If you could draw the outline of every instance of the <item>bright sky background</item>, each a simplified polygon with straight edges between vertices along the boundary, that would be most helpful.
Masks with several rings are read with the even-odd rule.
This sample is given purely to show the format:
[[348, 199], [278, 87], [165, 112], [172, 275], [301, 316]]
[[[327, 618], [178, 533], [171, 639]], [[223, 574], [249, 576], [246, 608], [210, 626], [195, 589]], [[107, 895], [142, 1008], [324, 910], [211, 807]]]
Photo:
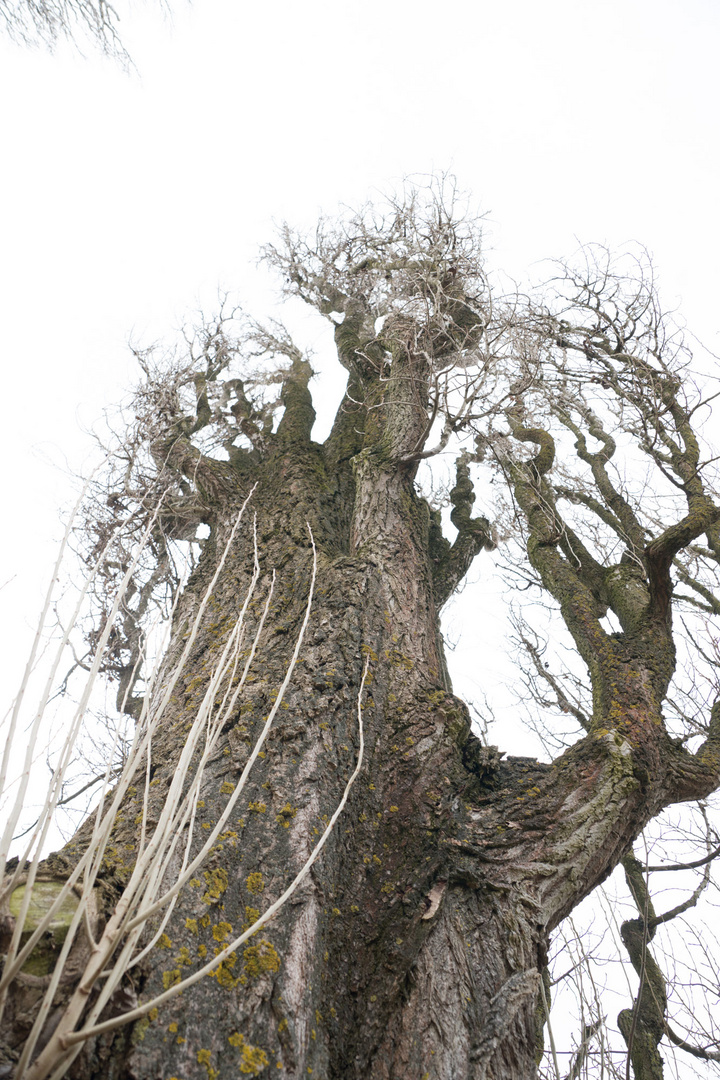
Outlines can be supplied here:
[[[59, 532], [58, 508], [70, 499], [66, 471], [80, 469], [91, 451], [89, 433], [106, 405], [117, 402], [135, 377], [127, 340], [147, 343], [178, 327], [201, 303], [210, 309], [219, 287], [232, 290], [265, 307], [269, 285], [254, 263], [257, 246], [272, 235], [274, 219], [307, 225], [342, 202], [356, 204], [408, 175], [450, 169], [487, 214], [488, 259], [515, 276], [541, 275], [540, 259], [572, 253], [578, 241], [643, 242], [654, 254], [667, 306], [681, 305], [689, 326], [716, 352], [720, 351], [717, 320], [720, 168], [718, 65], [720, 10], [715, 0], [445, 0], [368, 0], [244, 3], [233, 0], [179, 0], [171, 21], [148, 6], [123, 21], [123, 37], [138, 70], [127, 75], [109, 60], [62, 49], [54, 56], [0, 42], [1, 264], [4, 514], [0, 553], [0, 595], [4, 689], [14, 682]], [[474, 603], [492, 638], [482, 594]], [[323, 340], [310, 319], [306, 340]], [[476, 655], [465, 659], [484, 682]]]

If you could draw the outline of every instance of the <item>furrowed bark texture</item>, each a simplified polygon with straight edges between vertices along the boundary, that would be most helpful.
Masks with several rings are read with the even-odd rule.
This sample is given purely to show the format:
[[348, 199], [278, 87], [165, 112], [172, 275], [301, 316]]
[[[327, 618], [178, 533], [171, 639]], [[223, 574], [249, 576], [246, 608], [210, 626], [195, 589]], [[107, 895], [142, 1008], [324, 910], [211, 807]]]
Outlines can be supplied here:
[[[318, 552], [318, 586], [304, 645], [277, 720], [242, 801], [210, 859], [183, 893], [164, 936], [132, 979], [144, 1001], [191, 973], [281, 893], [306, 859], [338, 803], [358, 753], [357, 700], [366, 658], [371, 675], [362, 700], [366, 745], [364, 765], [343, 815], [311, 874], [275, 919], [213, 972], [143, 1020], [93, 1041], [71, 1068], [72, 1077], [135, 1080], [222, 1080], [239, 1074], [341, 1080], [532, 1080], [541, 1052], [539, 989], [550, 931], [615, 867], [645, 823], [669, 802], [703, 794], [717, 784], [718, 752], [713, 742], [699, 761], [672, 744], [661, 722], [659, 684], [672, 667], [666, 611], [657, 610], [640, 637], [601, 637], [591, 597], [563, 576], [559, 552], [539, 540], [531, 556], [542, 573], [555, 578], [562, 608], [598, 673], [597, 721], [592, 732], [549, 766], [521, 756], [502, 759], [472, 736], [467, 709], [449, 688], [438, 627], [438, 607], [452, 589], [453, 551], [431, 542], [430, 511], [413, 489], [414, 465], [399, 462], [400, 451], [417, 443], [412, 411], [398, 408], [374, 441], [358, 436], [352, 390], [324, 447], [310, 441], [313, 413], [305, 372], [285, 384], [283, 418], [266, 454], [246, 451], [229, 464], [192, 459], [186, 467], [204, 499], [213, 532], [178, 610], [168, 666], [177, 655], [237, 512], [253, 483], [263, 585], [249, 619], [257, 621], [273, 568], [277, 574], [276, 592], [249, 682], [205, 776], [199, 833], [216, 822], [285, 675], [305, 609], [311, 572], [310, 524]], [[215, 590], [183, 679], [153, 747], [152, 798], [161, 806], [188, 725], [245, 594], [253, 564], [250, 529], [239, 534]], [[117, 824], [105, 875], [108, 904], [133, 859], [139, 804], [133, 796]], [[60, 878], [84, 843], [84, 833], [48, 863], [48, 872]], [[518, 497], [532, 525], [532, 484], [518, 484]], [[14, 1015], [18, 1041], [32, 1004], [25, 999]], [[458, 557], [457, 581], [470, 563], [464, 548]], [[465, 502], [459, 473], [455, 508]], [[184, 451], [179, 441], [173, 452], [181, 465]]]

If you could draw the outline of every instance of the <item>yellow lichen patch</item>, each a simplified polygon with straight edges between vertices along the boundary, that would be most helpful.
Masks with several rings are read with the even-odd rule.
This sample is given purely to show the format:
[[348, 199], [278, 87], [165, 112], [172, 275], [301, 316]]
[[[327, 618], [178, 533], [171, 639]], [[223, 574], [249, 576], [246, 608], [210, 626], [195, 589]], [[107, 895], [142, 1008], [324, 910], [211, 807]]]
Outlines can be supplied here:
[[162, 977], [163, 986], [166, 991], [168, 988], [181, 982], [181, 972], [179, 968], [176, 969], [164, 971]]
[[293, 808], [288, 801], [282, 808], [276, 816], [276, 821], [285, 828], [288, 828], [292, 819], [296, 816], [298, 810]]
[[198, 931], [198, 927], [197, 920], [193, 918], [186, 918], [185, 927], [193, 934], [197, 935]]
[[178, 1026], [177, 1022], [172, 1021], [168, 1026], [168, 1031], [172, 1033], [176, 1033], [178, 1030]]
[[213, 926], [213, 938], [219, 942], [225, 942], [232, 930], [232, 925], [226, 922], [221, 922]]
[[200, 944], [198, 947], [198, 956], [203, 960], [207, 955], [207, 946], [204, 944]]
[[246, 917], [242, 927], [243, 932], [248, 930], [260, 917], [259, 909], [249, 906], [245, 906], [245, 915]]
[[211, 904], [216, 902], [226, 890], [228, 886], [228, 876], [226, 871], [221, 867], [211, 871], [205, 871], [204, 876], [207, 886], [207, 890], [202, 899], [204, 903]]
[[243, 967], [249, 978], [256, 978], [265, 972], [272, 973], [277, 972], [280, 967], [280, 959], [273, 945], [264, 938], [258, 945], [248, 946], [243, 952]]
[[262, 874], [259, 872], [253, 872], [246, 878], [246, 887], [250, 893], [258, 894], [264, 891], [265, 885]]
[[180, 966], [189, 966], [192, 962], [190, 955], [189, 950], [185, 945], [180, 948], [178, 955], [175, 958], [175, 962]]
[[220, 788], [220, 794], [232, 794], [235, 789], [234, 785], [228, 781], [224, 781]]
[[156, 1021], [159, 1015], [159, 1011], [157, 1007], [153, 1007], [153, 1008], [149, 1010], [148, 1016], [151, 1021]]
[[248, 805], [248, 809], [253, 812], [260, 814], [264, 814], [267, 809], [265, 802], [250, 802]]
[[209, 977], [216, 979], [219, 985], [228, 990], [234, 989], [241, 980], [231, 973], [237, 961], [237, 957], [235, 953], [231, 953], [228, 957], [209, 973]]
[[231, 1045], [240, 1051], [241, 1057], [239, 1065], [239, 1071], [247, 1075], [257, 1075], [268, 1065], [268, 1057], [262, 1049], [247, 1042], [241, 1034], [236, 1032], [229, 1036], [228, 1040]]
[[212, 1067], [211, 1062], [211, 1054], [210, 1050], [204, 1049], [197, 1050], [196, 1058], [199, 1064], [205, 1067], [207, 1074], [209, 1080], [215, 1080], [219, 1071]]
[[413, 661], [400, 651], [396, 649], [386, 650], [386, 658], [393, 664], [407, 671], [413, 670]]
[[172, 947], [172, 941], [166, 933], [163, 933], [158, 940], [157, 947], [160, 948], [168, 949]]

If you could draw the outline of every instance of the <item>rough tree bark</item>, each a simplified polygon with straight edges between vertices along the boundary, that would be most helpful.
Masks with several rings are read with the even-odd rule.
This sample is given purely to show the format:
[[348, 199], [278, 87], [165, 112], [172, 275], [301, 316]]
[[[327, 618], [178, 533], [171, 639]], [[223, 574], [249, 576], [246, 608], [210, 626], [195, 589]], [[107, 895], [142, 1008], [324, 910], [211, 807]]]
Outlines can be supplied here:
[[[237, 512], [253, 486], [263, 588], [278, 575], [272, 610], [246, 692], [205, 775], [200, 827], [215, 823], [285, 674], [306, 605], [312, 560], [308, 524], [318, 552], [318, 582], [307, 635], [279, 716], [233, 822], [200, 874], [185, 889], [163, 937], [134, 978], [134, 989], [144, 1001], [183, 976], [279, 894], [302, 864], [340, 798], [358, 753], [357, 701], [364, 665], [370, 663], [362, 704], [366, 752], [362, 771], [329, 843], [301, 888], [273, 921], [220, 968], [144, 1019], [93, 1040], [71, 1068], [73, 1077], [212, 1080], [243, 1074], [324, 1080], [531, 1080], [542, 1052], [541, 986], [550, 933], [614, 869], [647, 821], [671, 802], [704, 797], [720, 779], [720, 716], [714, 715], [706, 743], [693, 755], [668, 736], [661, 707], [674, 664], [669, 602], [671, 558], [717, 522], [718, 512], [705, 494], [696, 492], [688, 515], [647, 544], [624, 515], [628, 547], [638, 558], [600, 566], [562, 526], [549, 482], [554, 442], [544, 427], [529, 426], [510, 395], [507, 414], [518, 455], [505, 467], [526, 524], [529, 559], [558, 603], [594, 680], [594, 712], [586, 735], [551, 764], [501, 754], [472, 735], [468, 711], [449, 686], [438, 613], [482, 548], [492, 546], [489, 524], [474, 516], [468, 455], [459, 458], [451, 502], [458, 535], [451, 545], [414, 483], [437, 406], [438, 371], [487, 339], [488, 318], [453, 265], [453, 251], [430, 250], [421, 280], [444, 281], [433, 299], [442, 316], [422, 322], [414, 310], [389, 310], [381, 331], [371, 302], [300, 264], [295, 248], [283, 264], [291, 287], [336, 321], [337, 356], [349, 373], [348, 390], [325, 443], [312, 442], [311, 366], [295, 353], [282, 374], [282, 417], [272, 430], [238, 385], [232, 414], [246, 437], [223, 462], [195, 449], [193, 436], [210, 416], [205, 384], [198, 378], [196, 415], [174, 423], [154, 445], [155, 457], [185, 480], [172, 512], [185, 528], [206, 521], [212, 531], [176, 612], [170, 658], [177, 653]], [[176, 764], [188, 716], [203, 695], [217, 652], [234, 621], [252, 569], [252, 537], [246, 528], [235, 541], [153, 753], [152, 797], [161, 803]], [[137, 806], [129, 796], [106, 862], [104, 903], [109, 907], [134, 856]], [[46, 872], [61, 880], [88, 839], [83, 833], [47, 863]], [[365, 248], [366, 266], [354, 265], [355, 277], [410, 273]], [[600, 454], [591, 464], [607, 505], [620, 517], [626, 512], [603, 486]], [[620, 615], [622, 631], [610, 634], [599, 622], [608, 605]], [[27, 997], [15, 1008], [16, 1040], [22, 1036]]]

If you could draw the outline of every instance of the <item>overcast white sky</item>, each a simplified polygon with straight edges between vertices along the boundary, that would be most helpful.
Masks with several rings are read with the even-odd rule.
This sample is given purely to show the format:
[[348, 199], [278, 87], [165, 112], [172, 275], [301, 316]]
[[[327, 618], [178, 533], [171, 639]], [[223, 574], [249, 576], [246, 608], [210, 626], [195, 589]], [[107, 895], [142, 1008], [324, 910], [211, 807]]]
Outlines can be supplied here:
[[520, 278], [545, 257], [570, 254], [579, 240], [642, 241], [654, 254], [667, 305], [680, 304], [689, 324], [715, 352], [720, 351], [717, 322], [720, 166], [718, 68], [720, 8], [715, 0], [465, 0], [365, 0], [246, 3], [230, 0], [178, 1], [171, 23], [148, 6], [123, 21], [125, 40], [138, 69], [127, 75], [109, 60], [62, 50], [53, 56], [0, 42], [1, 266], [4, 522], [0, 543], [0, 583], [17, 574], [0, 594], [6, 640], [0, 652], [10, 680], [51, 563], [48, 539], [58, 536], [58, 506], [69, 498], [63, 470], [80, 468], [91, 446], [86, 432], [133, 380], [127, 340], [155, 340], [225, 286], [262, 304], [266, 285], [253, 264], [257, 245], [271, 235], [273, 218], [304, 224], [341, 203], [356, 203], [408, 174], [450, 169], [486, 212], [489, 259]]

